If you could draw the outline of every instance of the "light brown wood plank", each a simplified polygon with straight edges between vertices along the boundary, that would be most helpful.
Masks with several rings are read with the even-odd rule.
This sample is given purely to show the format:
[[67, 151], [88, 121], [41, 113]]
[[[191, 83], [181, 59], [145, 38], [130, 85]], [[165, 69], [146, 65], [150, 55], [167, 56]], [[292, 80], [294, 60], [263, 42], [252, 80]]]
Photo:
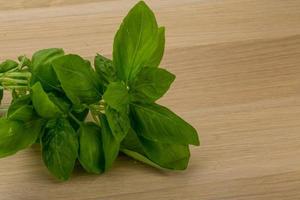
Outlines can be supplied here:
[[7, 0], [0, 0], [0, 10], [4, 10], [23, 9], [33, 8], [50, 7], [56, 7], [60, 6], [69, 5], [82, 4], [92, 2], [98, 2], [109, 1], [107, 0], [16, 0], [10, 1], [8, 4]]
[[[236, 0], [220, 1], [199, 1], [195, 0], [179, 1], [170, 0], [160, 1], [156, 0], [148, 2], [157, 14], [159, 23], [167, 27], [167, 49], [170, 49], [236, 41], [245, 40], [284, 37], [296, 35], [300, 32], [300, 27], [299, 23], [300, 17], [300, 7], [297, 1], [270, 1], [265, 0], [259, 1], [240, 1]], [[113, 37], [122, 19], [135, 2], [134, 0], [126, 1], [109, 1], [57, 7], [30, 9], [0, 12], [0, 43], [3, 50], [0, 51], [0, 60], [8, 57], [13, 58], [20, 54], [26, 54], [30, 55], [35, 51], [41, 48], [54, 47], [62, 47], [70, 52], [79, 53], [85, 56], [93, 56], [96, 52], [100, 52], [106, 55], [110, 55], [112, 50]]]

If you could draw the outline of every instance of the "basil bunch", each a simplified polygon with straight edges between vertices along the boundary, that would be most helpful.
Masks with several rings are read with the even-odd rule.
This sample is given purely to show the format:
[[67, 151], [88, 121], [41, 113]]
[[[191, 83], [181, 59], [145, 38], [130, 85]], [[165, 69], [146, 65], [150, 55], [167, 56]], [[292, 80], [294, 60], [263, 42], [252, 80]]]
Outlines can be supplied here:
[[[102, 173], [110, 169], [118, 155], [120, 151], [135, 159], [155, 167], [176, 170], [182, 170], [187, 167], [190, 155], [189, 145], [200, 145], [196, 130], [173, 112], [155, 102], [166, 93], [175, 78], [173, 74], [164, 69], [158, 67], [164, 53], [165, 37], [165, 28], [158, 26], [154, 14], [144, 2], [139, 2], [124, 19], [114, 39], [113, 54], [112, 60], [96, 54], [93, 68], [90, 62], [77, 55], [71, 54], [65, 54], [63, 50], [54, 48], [41, 50], [35, 53], [31, 59], [24, 56], [19, 57], [19, 62], [8, 60], [0, 64], [0, 96], [2, 100], [3, 89], [11, 90], [13, 99], [5, 117], [0, 119], [0, 157], [11, 155], [36, 143], [40, 143], [42, 150], [42, 157], [45, 164], [51, 173], [60, 180], [67, 180], [71, 174], [77, 159], [87, 172], [96, 173]], [[92, 115], [93, 121], [85, 122], [88, 113]]]

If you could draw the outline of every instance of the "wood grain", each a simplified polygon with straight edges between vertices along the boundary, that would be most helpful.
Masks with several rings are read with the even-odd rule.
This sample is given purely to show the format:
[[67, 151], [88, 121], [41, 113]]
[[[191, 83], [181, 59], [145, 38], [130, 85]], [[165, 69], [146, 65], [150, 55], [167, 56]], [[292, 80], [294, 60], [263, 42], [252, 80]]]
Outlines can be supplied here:
[[[167, 27], [167, 42], [166, 51], [162, 66], [176, 74], [177, 78], [170, 91], [160, 102], [172, 109], [196, 127], [202, 141], [202, 147], [191, 147], [192, 155], [189, 167], [186, 171], [177, 173], [159, 171], [121, 156], [110, 172], [101, 176], [89, 175], [78, 168], [69, 182], [59, 183], [50, 176], [41, 161], [39, 146], [21, 152], [14, 156], [0, 160], [0, 200], [56, 200], [60, 199], [85, 200], [127, 200], [131, 199], [148, 200], [199, 200], [294, 200], [300, 198], [300, 37], [300, 1], [296, 0], [187, 0], [183, 1], [171, 0], [150, 0], [146, 2], [154, 9], [160, 24]], [[122, 19], [135, 2], [134, 0], [88, 0], [53, 0], [49, 1], [33, 0], [29, 1], [15, 0], [6, 1], [0, 0], [0, 60], [7, 58], [14, 58], [22, 54], [30, 55], [37, 49], [51, 47], [63, 47], [67, 52], [78, 53], [90, 59], [98, 52], [110, 57], [112, 50], [113, 36]]]

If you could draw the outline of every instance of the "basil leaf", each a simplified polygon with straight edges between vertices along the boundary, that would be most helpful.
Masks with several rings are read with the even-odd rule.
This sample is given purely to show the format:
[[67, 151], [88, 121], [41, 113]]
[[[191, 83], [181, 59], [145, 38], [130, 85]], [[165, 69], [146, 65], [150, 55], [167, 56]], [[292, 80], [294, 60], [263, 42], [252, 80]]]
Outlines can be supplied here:
[[130, 91], [131, 101], [135, 102], [150, 103], [154, 102], [164, 95], [170, 87], [171, 83], [175, 80], [175, 75], [171, 74], [171, 73], [164, 69], [159, 68], [145, 67], [140, 71], [130, 87]]
[[94, 64], [96, 72], [102, 84], [106, 86], [108, 84], [111, 82], [113, 82], [117, 81], [116, 71], [111, 60], [104, 57], [99, 54], [97, 54], [94, 60]]
[[32, 61], [30, 65], [30, 69], [32, 74], [31, 81], [31, 85], [33, 85], [37, 82], [40, 82], [45, 90], [45, 91], [60, 90], [60, 85], [52, 66], [52, 61], [64, 55], [64, 51], [61, 49], [55, 48], [51, 48], [49, 49], [44, 49], [36, 52], [32, 57]]
[[89, 62], [77, 55], [73, 55], [69, 54], [71, 55], [66, 55], [61, 57], [57, 59], [53, 62], [54, 69], [57, 75], [62, 87], [65, 92], [67, 96], [75, 105], [87, 103], [85, 104], [91, 104], [96, 102], [100, 100], [101, 96], [101, 87], [99, 83], [96, 78], [96, 75]]
[[134, 151], [127, 149], [121, 149], [120, 151], [129, 157], [130, 157], [136, 160], [148, 165], [156, 168], [161, 169], [161, 167], [150, 160], [145, 156], [135, 151]]
[[102, 173], [105, 165], [104, 162], [104, 157], [103, 148], [102, 144], [101, 131], [100, 127], [93, 123], [84, 123], [86, 124], [82, 124], [79, 130], [79, 161], [86, 171], [97, 174]]
[[4, 157], [16, 153], [19, 149], [18, 145], [15, 145], [16, 138], [21, 135], [23, 126], [22, 122], [10, 120], [9, 119], [1, 118], [0, 121], [0, 157]]
[[127, 149], [133, 151], [139, 152], [141, 154], [145, 155], [145, 153], [141, 144], [139, 141], [138, 137], [134, 130], [131, 128], [130, 128], [127, 135], [126, 136], [122, 141], [121, 145], [121, 149]]
[[103, 96], [104, 101], [111, 107], [118, 111], [124, 110], [123, 109], [127, 106], [129, 102], [129, 98], [128, 91], [125, 84], [121, 82], [113, 82], [109, 84]]
[[7, 114], [7, 116], [9, 116], [15, 112], [17, 110], [25, 105], [31, 105], [31, 96], [29, 95], [25, 95], [23, 96], [22, 96], [18, 98], [12, 100], [11, 104], [8, 109]]
[[175, 170], [183, 170], [187, 167], [190, 155], [188, 145], [182, 145], [167, 143], [155, 142], [147, 139], [139, 135], [142, 134], [137, 133], [133, 130], [131, 130], [123, 141], [121, 147], [121, 151], [124, 152], [124, 149], [131, 152], [125, 151], [128, 156], [150, 165], [156, 168], [163, 168]]
[[32, 105], [31, 104], [31, 99], [30, 95], [25, 95], [18, 98], [14, 99], [8, 109], [7, 114], [7, 118], [14, 120], [17, 120], [25, 122], [29, 121], [35, 117], [35, 113]]
[[12, 113], [8, 115], [7, 116], [8, 119], [17, 120], [25, 122], [29, 121], [35, 116], [34, 109], [32, 105], [25, 105], [21, 107]]
[[51, 121], [50, 122], [41, 138], [42, 150], [42, 154], [43, 160], [45, 164], [51, 173], [56, 177], [61, 180], [67, 180], [70, 176], [70, 175], [73, 170], [78, 153], [78, 141], [77, 136], [70, 124], [66, 119], [56, 119]]
[[56, 106], [61, 112], [66, 113], [70, 110], [71, 106], [71, 102], [66, 98], [57, 96], [53, 93], [48, 93], [47, 95], [50, 101], [54, 103], [53, 104], [57, 105]]
[[143, 137], [139, 136], [139, 140], [141, 143], [143, 147], [143, 149], [149, 159], [160, 166], [167, 169], [178, 170], [182, 170], [186, 169], [189, 161], [190, 155], [189, 149], [188, 145], [181, 145], [168, 143], [164, 143], [156, 142], [146, 139]]
[[0, 73], [3, 73], [15, 68], [18, 66], [18, 63], [12, 60], [6, 60], [0, 64]]
[[35, 142], [39, 135], [43, 122], [42, 120], [33, 120], [25, 123], [20, 121], [13, 120], [4, 118], [0, 118], [0, 157], [3, 157], [11, 155], [23, 149], [27, 148], [33, 144]]
[[[30, 145], [35, 143], [39, 137], [43, 130], [43, 128], [46, 122], [46, 120], [41, 118], [37, 118], [35, 115], [28, 121], [24, 122], [24, 132], [23, 134], [28, 132], [28, 135], [32, 135], [30, 136], [25, 136], [23, 137], [28, 137], [28, 140], [29, 138], [31, 142]], [[23, 141], [22, 140], [26, 141], [26, 139], [24, 140], [23, 138], [19, 140]]]
[[31, 88], [32, 90], [32, 102], [35, 109], [38, 114], [43, 117], [49, 119], [58, 117], [61, 113], [60, 109], [52, 102], [47, 94], [43, 89], [41, 84], [38, 82]]
[[144, 163], [156, 168], [161, 168], [161, 167], [153, 162], [149, 159], [148, 159], [138, 138], [134, 131], [131, 128], [130, 130], [124, 139], [121, 144], [120, 151], [127, 155], [128, 156], [143, 163]]
[[106, 171], [110, 168], [111, 168], [113, 163], [117, 157], [119, 152], [120, 144], [120, 140], [114, 136], [112, 132], [108, 123], [108, 121], [105, 115], [101, 114], [99, 116], [101, 124], [102, 136], [103, 145], [103, 149], [105, 161], [105, 165], [104, 170]]
[[199, 141], [197, 131], [189, 124], [170, 110], [164, 107], [157, 104], [132, 104], [131, 108], [133, 120], [133, 124], [135, 131], [143, 137], [156, 142], [172, 143], [181, 144], [188, 144], [199, 145]]
[[130, 127], [130, 121], [127, 112], [127, 110], [119, 111], [117, 111], [112, 108], [108, 106], [106, 106], [105, 111], [106, 117], [111, 130], [114, 137], [119, 141], [123, 140], [124, 138], [128, 132]]
[[165, 33], [164, 28], [158, 28], [158, 26], [154, 14], [150, 9], [145, 3], [141, 1], [136, 5], [130, 11], [123, 21], [114, 39], [113, 56], [113, 62], [117, 72], [118, 77], [126, 82], [133, 79], [142, 67], [157, 67], [159, 64], [163, 56], [165, 39], [164, 40]]
[[100, 117], [102, 132], [103, 147], [105, 160], [105, 171], [109, 169], [118, 155], [119, 150], [121, 141], [124, 139], [130, 127], [130, 122], [127, 114], [125, 111], [119, 112], [113, 109], [108, 106], [106, 106], [105, 111], [105, 115], [102, 114], [98, 117]]

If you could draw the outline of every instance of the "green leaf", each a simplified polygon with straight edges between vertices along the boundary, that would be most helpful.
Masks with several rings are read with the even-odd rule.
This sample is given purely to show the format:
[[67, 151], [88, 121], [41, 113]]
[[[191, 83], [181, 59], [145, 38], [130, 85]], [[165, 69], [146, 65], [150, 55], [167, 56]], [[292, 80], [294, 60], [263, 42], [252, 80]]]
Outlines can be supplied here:
[[64, 55], [64, 51], [61, 49], [55, 48], [52, 48], [48, 49], [44, 49], [36, 52], [32, 57], [32, 61], [30, 65], [30, 69], [32, 73], [31, 84], [32, 85], [33, 85], [37, 82], [41, 82], [42, 85], [46, 92], [47, 91], [60, 90], [60, 85], [52, 66], [52, 61]]
[[118, 111], [108, 106], [106, 106], [105, 110], [105, 114], [107, 118], [107, 120], [113, 135], [118, 141], [122, 141], [128, 132], [130, 127], [130, 122], [127, 111], [128, 110]]
[[134, 130], [139, 134], [145, 138], [157, 142], [171, 143], [180, 144], [188, 144], [199, 145], [199, 141], [197, 131], [189, 124], [170, 110], [164, 107], [157, 104], [132, 104], [131, 109], [132, 113]]
[[79, 161], [86, 171], [97, 174], [102, 173], [105, 165], [104, 162], [104, 157], [103, 148], [102, 144], [101, 131], [100, 127], [93, 123], [84, 123], [86, 124], [82, 124], [79, 130]]
[[35, 109], [38, 114], [43, 117], [49, 119], [58, 117], [61, 113], [60, 109], [52, 102], [47, 94], [43, 89], [41, 84], [38, 82], [31, 88], [32, 90], [32, 102]]
[[145, 156], [135, 151], [130, 150], [126, 149], [122, 149], [120, 151], [122, 152], [126, 155], [136, 160], [146, 164], [153, 167], [160, 169], [161, 167], [150, 160]]
[[188, 145], [182, 145], [156, 142], [143, 138], [140, 133], [136, 134], [133, 130], [130, 130], [126, 137], [122, 142], [121, 147], [121, 151], [127, 155], [137, 160], [150, 165], [157, 168], [163, 168], [175, 170], [183, 170], [187, 167], [190, 155]]
[[125, 84], [121, 82], [113, 82], [109, 84], [103, 96], [104, 101], [111, 107], [117, 110], [118, 111], [124, 110], [127, 106], [129, 103], [129, 96], [128, 91]]
[[131, 101], [135, 102], [150, 103], [154, 102], [164, 95], [170, 87], [171, 83], [175, 80], [175, 75], [171, 74], [171, 73], [164, 69], [159, 68], [145, 67], [139, 72], [137, 76], [134, 80], [130, 87], [130, 91]]
[[156, 168], [161, 168], [161, 167], [153, 162], [149, 159], [148, 159], [138, 138], [134, 131], [131, 128], [130, 130], [121, 144], [120, 151], [127, 155], [128, 156], [143, 163], [144, 163]]
[[164, 143], [156, 142], [146, 139], [143, 137], [139, 136], [139, 140], [141, 143], [143, 147], [143, 149], [149, 159], [160, 166], [167, 169], [178, 170], [183, 170], [187, 168], [190, 156], [189, 148], [188, 145], [181, 145], [168, 143]]
[[7, 116], [10, 116], [11, 115], [20, 108], [26, 105], [31, 105], [31, 96], [29, 95], [25, 95], [18, 98], [14, 99], [13, 99], [9, 107], [7, 112]]
[[0, 121], [0, 157], [3, 157], [14, 154], [15, 153], [19, 150], [19, 145], [16, 145], [15, 143], [18, 137], [20, 137], [22, 132], [23, 124], [22, 122], [10, 120], [9, 119], [1, 118]]
[[36, 115], [34, 111], [33, 107], [31, 104], [31, 100], [30, 95], [25, 95], [18, 98], [14, 99], [8, 109], [7, 114], [7, 118], [9, 119], [23, 121], [23, 122], [27, 122], [33, 119]]
[[100, 119], [102, 131], [103, 148], [104, 152], [105, 162], [105, 171], [107, 171], [112, 165], [114, 161], [118, 155], [119, 150], [121, 141], [124, 139], [129, 130], [130, 126], [130, 122], [126, 111], [119, 112], [113, 109], [108, 106], [106, 106], [105, 111], [105, 115], [101, 114], [99, 115]]
[[165, 31], [163, 27], [159, 28], [156, 21], [154, 14], [150, 9], [145, 3], [141, 1], [136, 5], [130, 11], [123, 21], [114, 39], [113, 56], [113, 63], [116, 68], [117, 74], [119, 78], [125, 81], [132, 80], [140, 70], [144, 67], [158, 67], [163, 55], [164, 49], [165, 39]]
[[104, 57], [99, 54], [98, 53], [95, 57], [94, 62], [95, 69], [101, 83], [106, 86], [108, 84], [111, 82], [116, 82], [117, 80], [116, 71], [113, 65], [113, 64], [112, 60], [109, 59]]
[[45, 164], [51, 173], [56, 177], [61, 180], [67, 180], [70, 176], [73, 170], [78, 153], [78, 139], [76, 134], [69, 122], [65, 119], [58, 119], [50, 121], [41, 139], [42, 149], [42, 154], [43, 160]]
[[102, 135], [103, 147], [104, 156], [105, 160], [105, 164], [104, 171], [106, 171], [111, 168], [113, 163], [117, 157], [119, 152], [120, 144], [120, 140], [115, 137], [114, 136], [111, 130], [107, 120], [106, 116], [102, 114], [99, 115], [99, 116], [101, 124]]
[[138, 137], [134, 130], [131, 128], [130, 128], [127, 135], [126, 136], [122, 141], [121, 144], [121, 149], [126, 149], [137, 152], [141, 154], [145, 155], [145, 153], [141, 144], [139, 141]]
[[23, 149], [27, 148], [33, 144], [36, 140], [38, 137], [41, 130], [43, 124], [43, 120], [33, 120], [25, 123], [20, 121], [13, 120], [4, 118], [0, 118], [0, 157], [3, 157], [11, 155]]
[[[123, 141], [122, 143], [121, 150], [123, 152], [129, 156], [135, 159], [150, 165], [154, 167], [158, 168], [162, 167], [163, 168], [175, 170], [183, 170], [187, 167], [190, 155], [188, 145], [183, 145], [171, 144], [156, 142], [146, 139], [138, 134], [131, 130]], [[125, 153], [124, 151], [125, 148]]]
[[6, 60], [0, 64], [0, 73], [3, 73], [15, 68], [18, 66], [18, 63], [12, 60]]
[[54, 103], [61, 112], [65, 113], [69, 112], [69, 111], [71, 107], [71, 103], [66, 97], [62, 96], [57, 96], [53, 93], [49, 93], [47, 94], [50, 101]]
[[30, 121], [35, 115], [34, 110], [32, 105], [25, 105], [21, 107], [12, 113], [7, 116], [8, 119], [17, 120], [25, 122]]
[[53, 63], [54, 69], [57, 75], [63, 89], [70, 100], [75, 104], [92, 104], [100, 100], [101, 96], [101, 86], [97, 80], [96, 75], [89, 62], [77, 55], [66, 55], [56, 59]]
[[[76, 105], [78, 104], [73, 104], [71, 108], [71, 110], [76, 112], [79, 113], [80, 113], [87, 109], [87, 106], [83, 104], [80, 104]], [[94, 104], [97, 105], [97, 104], [98, 103]]]

